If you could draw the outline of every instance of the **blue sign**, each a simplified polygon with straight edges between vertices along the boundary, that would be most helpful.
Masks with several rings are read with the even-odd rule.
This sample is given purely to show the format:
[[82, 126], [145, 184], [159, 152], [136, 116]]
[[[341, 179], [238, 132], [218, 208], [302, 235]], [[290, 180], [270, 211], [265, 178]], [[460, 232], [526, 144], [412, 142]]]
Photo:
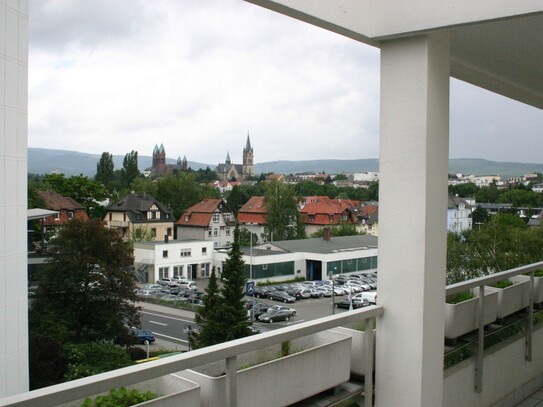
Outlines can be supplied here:
[[247, 281], [245, 287], [245, 289], [246, 295], [251, 296], [253, 296], [254, 295], [255, 283], [254, 281]]

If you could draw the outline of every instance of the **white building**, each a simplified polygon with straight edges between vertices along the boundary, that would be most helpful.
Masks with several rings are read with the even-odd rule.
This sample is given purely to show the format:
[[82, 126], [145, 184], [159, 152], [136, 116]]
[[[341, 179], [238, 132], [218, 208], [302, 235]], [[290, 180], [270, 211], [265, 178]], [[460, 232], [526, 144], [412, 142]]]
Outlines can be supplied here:
[[473, 207], [464, 199], [453, 195], [449, 195], [448, 199], [447, 222], [447, 229], [452, 232], [459, 233], [465, 230], [472, 230], [472, 215]]
[[166, 242], [138, 242], [134, 243], [134, 263], [138, 277], [143, 281], [154, 282], [165, 277], [172, 277], [177, 276], [192, 279], [210, 276], [213, 251], [213, 242], [202, 240], [175, 240]]

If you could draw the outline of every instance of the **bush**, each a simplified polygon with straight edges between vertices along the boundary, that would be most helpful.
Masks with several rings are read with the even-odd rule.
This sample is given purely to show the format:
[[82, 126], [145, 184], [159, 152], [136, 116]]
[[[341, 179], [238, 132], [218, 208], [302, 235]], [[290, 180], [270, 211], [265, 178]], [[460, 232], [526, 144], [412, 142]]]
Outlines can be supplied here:
[[452, 304], [457, 304], [476, 297], [470, 292], [464, 292], [466, 293], [461, 293], [459, 294], [455, 297], [450, 300], [447, 301], [447, 303]]
[[148, 356], [147, 355], [146, 351], [140, 348], [136, 347], [131, 347], [133, 348], [127, 348], [126, 351], [130, 357], [132, 361], [134, 361], [144, 359]]
[[54, 338], [41, 336], [31, 335], [29, 341], [29, 356], [30, 388], [32, 390], [57, 384], [63, 382], [63, 377], [66, 371], [66, 361], [63, 355], [62, 345]]
[[132, 361], [128, 353], [123, 349], [115, 345], [94, 343], [83, 343], [81, 344], [70, 344], [65, 346], [64, 351], [68, 364], [66, 373], [63, 380], [68, 381], [132, 365]]
[[513, 284], [510, 280], [506, 279], [507, 280], [502, 280], [497, 282], [494, 286], [494, 287], [502, 289], [513, 285]]
[[156, 394], [149, 391], [142, 393], [135, 389], [129, 390], [123, 387], [122, 388], [111, 390], [107, 396], [98, 396], [94, 399], [86, 398], [81, 406], [82, 407], [127, 407], [156, 398]]

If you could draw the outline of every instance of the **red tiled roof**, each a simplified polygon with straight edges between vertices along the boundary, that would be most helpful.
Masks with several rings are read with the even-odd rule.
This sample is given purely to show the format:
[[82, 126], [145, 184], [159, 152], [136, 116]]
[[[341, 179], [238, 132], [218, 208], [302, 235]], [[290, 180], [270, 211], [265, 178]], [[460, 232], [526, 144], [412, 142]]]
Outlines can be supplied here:
[[360, 214], [361, 216], [366, 217], [375, 214], [377, 211], [378, 213], [378, 206], [376, 205], [366, 205], [368, 206], [363, 206], [360, 210]]
[[43, 201], [47, 209], [54, 210], [75, 210], [84, 209], [84, 207], [80, 204], [70, 197], [66, 197], [56, 192], [52, 191], [38, 191], [38, 194]]
[[307, 224], [327, 225], [340, 223], [342, 220], [342, 215], [347, 218], [347, 221], [354, 222], [353, 215], [347, 210], [353, 207], [353, 201], [347, 200], [335, 200], [330, 199], [328, 200], [320, 201], [307, 204], [300, 212], [302, 216], [303, 221]]
[[184, 211], [180, 218], [176, 223], [176, 225], [192, 226], [205, 227], [209, 226], [213, 213], [218, 209], [221, 204], [225, 205], [224, 204], [223, 200], [219, 198], [215, 199], [207, 198], [202, 201], [196, 204]]
[[238, 222], [241, 224], [251, 223], [255, 223], [261, 225], [265, 225], [266, 223], [266, 218], [265, 214], [253, 213], [239, 213], [238, 211]]
[[266, 213], [265, 200], [266, 199], [262, 196], [252, 196], [248, 201], [248, 202], [243, 205], [238, 212], [239, 213]]

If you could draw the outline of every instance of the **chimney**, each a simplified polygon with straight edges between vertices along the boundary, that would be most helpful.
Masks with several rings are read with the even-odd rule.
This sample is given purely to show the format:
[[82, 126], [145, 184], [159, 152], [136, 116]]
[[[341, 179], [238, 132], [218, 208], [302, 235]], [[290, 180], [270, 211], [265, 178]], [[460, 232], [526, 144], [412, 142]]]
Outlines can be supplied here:
[[323, 230], [323, 239], [326, 241], [330, 241], [331, 237], [331, 229], [328, 227], [324, 227]]
[[166, 243], [166, 245], [169, 241], [169, 236], [170, 235], [166, 234], [164, 236], [164, 243]]

